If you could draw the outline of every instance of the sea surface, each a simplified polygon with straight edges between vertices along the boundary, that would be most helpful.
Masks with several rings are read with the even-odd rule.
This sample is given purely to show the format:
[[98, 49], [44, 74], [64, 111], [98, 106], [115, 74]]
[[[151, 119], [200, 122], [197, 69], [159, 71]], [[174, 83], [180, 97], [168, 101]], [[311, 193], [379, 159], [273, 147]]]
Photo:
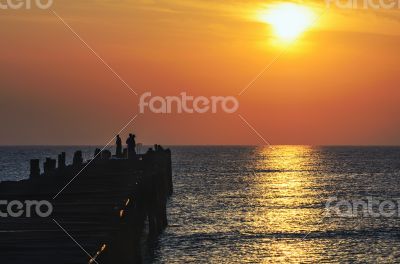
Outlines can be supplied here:
[[[400, 214], [396, 204], [400, 199], [400, 147], [321, 147], [299, 146], [249, 147], [211, 147], [172, 147], [173, 159], [174, 194], [168, 204], [169, 226], [154, 247], [154, 253], [147, 258], [147, 262], [158, 263], [400, 263]], [[59, 152], [66, 151], [70, 161], [74, 150], [82, 149], [86, 158], [93, 156], [95, 147], [0, 147], [0, 181], [25, 179], [29, 173], [29, 159], [34, 158], [56, 157]], [[379, 212], [395, 212], [390, 216], [383, 214], [373, 216], [362, 206], [359, 214], [348, 216], [327, 214], [327, 204], [339, 201], [367, 201], [370, 199], [389, 202]], [[389, 204], [395, 204], [395, 208], [388, 209]]]

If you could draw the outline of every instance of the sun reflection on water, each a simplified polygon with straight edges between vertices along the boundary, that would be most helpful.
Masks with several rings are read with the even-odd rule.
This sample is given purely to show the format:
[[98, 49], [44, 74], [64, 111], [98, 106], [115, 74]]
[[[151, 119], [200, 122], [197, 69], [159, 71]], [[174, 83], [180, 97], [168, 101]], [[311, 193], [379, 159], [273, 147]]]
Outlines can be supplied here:
[[[278, 146], [273, 148], [267, 148], [260, 150], [259, 155], [264, 158], [258, 159], [256, 178], [255, 178], [252, 197], [256, 197], [254, 205], [255, 210], [248, 214], [248, 229], [250, 233], [264, 234], [273, 238], [273, 242], [258, 245], [261, 250], [280, 252], [282, 258], [306, 255], [308, 251], [314, 249], [298, 246], [303, 242], [301, 238], [311, 231], [316, 230], [321, 219], [321, 208], [314, 205], [321, 203], [318, 192], [314, 187], [318, 184], [311, 168], [315, 166], [318, 162], [318, 154], [312, 147], [304, 146]], [[309, 243], [306, 247], [310, 247]]]

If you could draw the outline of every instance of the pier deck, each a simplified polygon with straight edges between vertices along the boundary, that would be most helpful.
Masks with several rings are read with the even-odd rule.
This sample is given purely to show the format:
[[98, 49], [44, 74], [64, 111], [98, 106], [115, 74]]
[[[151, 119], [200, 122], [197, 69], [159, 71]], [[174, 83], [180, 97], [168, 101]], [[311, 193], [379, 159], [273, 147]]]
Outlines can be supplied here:
[[[45, 218], [35, 215], [31, 217], [0, 217], [0, 241], [1, 263], [11, 264], [28, 263], [104, 263], [142, 263], [143, 240], [157, 237], [167, 225], [166, 212], [167, 197], [172, 194], [171, 152], [158, 147], [155, 151], [130, 159], [101, 158], [102, 154], [92, 161], [80, 162], [67, 166], [62, 165], [63, 159], [59, 160], [59, 168], [54, 168], [55, 160], [48, 160], [46, 173], [32, 176], [28, 181], [0, 183], [0, 200], [13, 201], [49, 201], [54, 209], [53, 213]], [[64, 187], [66, 188], [56, 197], [54, 196]], [[0, 206], [1, 211], [7, 211], [4, 207]], [[67, 185], [76, 175], [78, 175], [71, 183]]]

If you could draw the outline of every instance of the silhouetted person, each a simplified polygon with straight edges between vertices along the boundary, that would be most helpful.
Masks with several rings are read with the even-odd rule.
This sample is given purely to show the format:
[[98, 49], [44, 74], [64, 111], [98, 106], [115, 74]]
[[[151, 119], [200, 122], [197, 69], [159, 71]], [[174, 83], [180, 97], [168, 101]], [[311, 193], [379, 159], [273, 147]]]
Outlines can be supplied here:
[[129, 136], [127, 140], [126, 139], [127, 148], [128, 146], [128, 151], [132, 149], [132, 145], [133, 143], [132, 138], [132, 134], [129, 134]]
[[117, 157], [121, 157], [122, 155], [122, 143], [121, 139], [119, 135], [117, 135], [116, 140], [116, 155]]
[[131, 134], [129, 134], [129, 136], [126, 142], [128, 149], [128, 158], [131, 159], [136, 157], [136, 153], [135, 149], [136, 145], [135, 139], [135, 135]]

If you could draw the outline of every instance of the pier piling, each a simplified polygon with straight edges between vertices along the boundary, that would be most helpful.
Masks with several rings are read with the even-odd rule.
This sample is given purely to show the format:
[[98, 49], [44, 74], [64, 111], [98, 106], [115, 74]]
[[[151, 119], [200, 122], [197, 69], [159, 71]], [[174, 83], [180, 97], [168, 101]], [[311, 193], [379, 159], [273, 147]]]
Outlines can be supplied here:
[[40, 160], [38, 159], [31, 159], [30, 162], [30, 177], [31, 179], [36, 178], [40, 176]]

